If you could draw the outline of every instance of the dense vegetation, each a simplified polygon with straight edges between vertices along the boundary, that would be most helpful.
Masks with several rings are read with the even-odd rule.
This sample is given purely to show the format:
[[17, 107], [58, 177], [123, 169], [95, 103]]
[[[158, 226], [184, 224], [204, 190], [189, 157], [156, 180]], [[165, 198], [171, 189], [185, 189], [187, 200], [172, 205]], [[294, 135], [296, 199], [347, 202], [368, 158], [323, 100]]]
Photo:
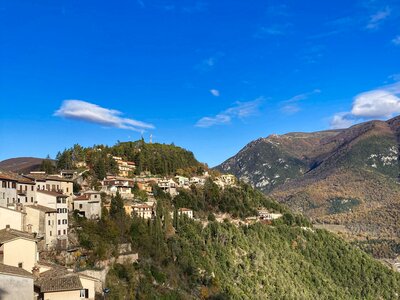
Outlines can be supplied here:
[[[140, 260], [136, 263], [115, 264], [108, 274], [106, 285], [111, 290], [108, 299], [280, 299], [388, 299], [397, 298], [396, 293], [400, 292], [400, 275], [393, 272], [363, 252], [325, 231], [304, 227], [302, 219], [298, 219], [272, 200], [268, 200], [276, 210], [285, 212], [285, 217], [269, 226], [258, 223], [248, 226], [235, 226], [227, 221], [220, 223], [215, 221], [201, 222], [177, 216], [177, 212], [172, 207], [172, 200], [178, 208], [180, 201], [186, 201], [181, 205], [192, 207], [204, 205], [206, 210], [212, 198], [208, 198], [207, 193], [212, 193], [214, 186], [210, 186], [201, 191], [189, 191], [182, 199], [173, 200], [159, 189], [156, 193], [158, 203], [156, 217], [151, 221], [125, 215], [122, 199], [118, 195], [112, 199], [110, 212], [104, 214], [100, 222], [78, 219], [80, 244], [87, 249], [88, 265], [94, 265], [96, 261], [117, 255], [118, 243], [131, 242], [134, 251], [138, 251]], [[251, 210], [261, 201], [259, 193], [244, 185], [236, 191], [239, 196], [232, 192], [214, 191], [213, 197], [221, 201], [221, 197], [232, 196], [232, 204], [224, 209], [234, 214], [239, 200], [247, 203], [246, 207]], [[196, 198], [196, 193], [202, 193], [201, 197]], [[220, 202], [215, 202], [217, 208]]]
[[225, 189], [221, 189], [209, 178], [205, 183], [204, 187], [199, 187], [192, 185], [190, 189], [180, 189], [178, 194], [172, 201], [172, 202], [176, 208], [184, 207], [193, 209], [200, 216], [207, 216], [207, 212], [222, 213], [228, 213], [235, 218], [243, 218], [257, 215], [257, 209], [262, 207], [276, 212], [285, 213], [289, 211], [270, 198], [265, 196], [260, 192], [254, 189], [249, 185], [240, 181], [237, 186], [226, 187]]
[[[190, 167], [193, 172], [201, 174], [207, 167], [196, 160], [192, 152], [176, 146], [156, 143], [152, 144], [145, 143], [143, 139], [135, 142], [119, 142], [115, 145], [111, 147], [100, 145], [85, 148], [77, 144], [70, 148], [58, 153], [56, 159], [56, 166], [58, 170], [65, 169], [75, 169], [78, 162], [85, 162], [90, 169], [90, 171], [94, 177], [100, 180], [104, 178], [106, 174], [110, 174], [114, 175], [118, 174], [118, 166], [112, 156], [118, 156], [125, 160], [134, 162], [136, 166], [135, 174], [139, 174], [142, 172], [149, 172], [156, 175], [173, 175], [179, 171], [183, 172]], [[48, 165], [41, 167], [44, 168], [48, 169]]]

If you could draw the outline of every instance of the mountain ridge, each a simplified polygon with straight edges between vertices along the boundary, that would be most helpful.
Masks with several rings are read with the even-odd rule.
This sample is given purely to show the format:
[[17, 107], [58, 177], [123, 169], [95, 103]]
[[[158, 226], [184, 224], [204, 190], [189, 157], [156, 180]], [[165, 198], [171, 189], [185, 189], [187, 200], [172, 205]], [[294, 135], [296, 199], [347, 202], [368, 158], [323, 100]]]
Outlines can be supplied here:
[[360, 233], [374, 237], [400, 238], [395, 216], [400, 216], [400, 187], [398, 183], [399, 171], [400, 115], [386, 121], [375, 120], [358, 124], [346, 129], [321, 131], [308, 133], [296, 132], [280, 135], [273, 135], [250, 142], [235, 155], [216, 167], [218, 171], [231, 173], [298, 212], [302, 212], [317, 222], [345, 225], [353, 234]]

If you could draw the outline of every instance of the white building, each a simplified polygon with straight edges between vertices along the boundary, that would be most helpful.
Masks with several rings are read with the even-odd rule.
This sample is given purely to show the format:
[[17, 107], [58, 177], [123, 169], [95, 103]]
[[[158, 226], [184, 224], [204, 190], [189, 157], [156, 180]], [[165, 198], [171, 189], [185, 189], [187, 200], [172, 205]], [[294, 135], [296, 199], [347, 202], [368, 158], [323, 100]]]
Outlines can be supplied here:
[[133, 198], [132, 189], [134, 187], [134, 183], [135, 183], [133, 179], [131, 179], [123, 177], [116, 177], [113, 176], [105, 178], [102, 182], [102, 187], [101, 191], [104, 192], [109, 195], [116, 195], [118, 191], [122, 198], [129, 199]]
[[57, 245], [58, 238], [63, 238], [58, 236], [57, 223], [57, 211], [56, 209], [40, 205], [36, 203], [32, 205], [25, 205], [24, 207], [26, 214], [26, 231], [33, 233], [35, 233], [37, 238], [40, 239], [39, 244], [39, 248], [48, 250], [49, 249], [54, 249]]
[[36, 194], [35, 183], [34, 181], [27, 178], [21, 177], [23, 176], [18, 176], [17, 179], [17, 203], [22, 203], [20, 204], [24, 205], [28, 203], [33, 204], [36, 200]]
[[67, 200], [68, 196], [57, 192], [44, 190], [37, 190], [37, 204], [41, 205], [55, 209], [57, 212], [56, 220], [57, 218], [57, 235], [59, 246], [63, 248], [67, 247], [68, 223], [68, 207]]
[[100, 219], [101, 217], [101, 212], [102, 208], [101, 203], [101, 196], [99, 192], [93, 191], [87, 191], [81, 195], [74, 198], [73, 203], [73, 207], [74, 211], [79, 211], [79, 214], [87, 218], [88, 219]]
[[178, 215], [181, 216], [185, 215], [186, 216], [191, 219], [193, 218], [193, 210], [186, 208], [179, 208], [178, 211]]
[[199, 177], [191, 177], [190, 180], [190, 184], [197, 184], [204, 185], [206, 180], [205, 178]]
[[278, 213], [270, 213], [269, 211], [265, 210], [259, 210], [258, 213], [260, 220], [264, 220], [271, 221], [279, 218], [282, 217], [282, 214]]
[[62, 176], [52, 175], [48, 176], [44, 174], [40, 173], [36, 173], [23, 176], [34, 181], [35, 181], [37, 191], [46, 191], [57, 192], [63, 194], [67, 196], [67, 201], [68, 207], [71, 211], [72, 209], [73, 183], [74, 181], [67, 179], [60, 177]]
[[0, 206], [5, 207], [9, 206], [10, 205], [15, 205], [17, 198], [17, 181], [13, 178], [5, 174], [1, 173], [0, 174]]
[[149, 219], [152, 218], [153, 214], [153, 206], [151, 206], [147, 204], [133, 204], [132, 207], [133, 214], [137, 215], [137, 216], [145, 219]]
[[190, 182], [189, 179], [189, 178], [182, 176], [175, 176], [175, 178], [177, 181], [179, 186], [182, 187], [188, 187]]
[[171, 179], [164, 179], [166, 178], [159, 180], [157, 184], [163, 191], [168, 193], [172, 196], [178, 195], [177, 194], [177, 189], [176, 191], [177, 186], [176, 182]]

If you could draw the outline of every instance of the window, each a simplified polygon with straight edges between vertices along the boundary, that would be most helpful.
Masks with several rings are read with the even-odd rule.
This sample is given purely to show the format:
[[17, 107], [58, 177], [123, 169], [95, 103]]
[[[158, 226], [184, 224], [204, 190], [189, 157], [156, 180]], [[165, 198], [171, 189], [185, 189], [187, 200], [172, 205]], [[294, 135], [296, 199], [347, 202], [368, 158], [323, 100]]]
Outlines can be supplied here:
[[83, 207], [83, 205], [81, 204], [79, 204], [79, 208], [82, 209]]
[[57, 198], [57, 203], [61, 204], [59, 203], [61, 203], [61, 198]]
[[66, 190], [67, 194], [69, 192], [69, 188], [67, 186]]
[[31, 188], [31, 191], [34, 191], [34, 186], [32, 184]]
[[31, 201], [33, 204], [33, 197], [31, 197]]
[[49, 235], [52, 236], [52, 231], [51, 232], [50, 230]]
[[58, 235], [61, 235], [61, 230], [58, 230]]
[[89, 298], [89, 290], [87, 289], [84, 289], [80, 290], [80, 298]]
[[2, 188], [6, 188], [6, 182], [4, 181], [2, 181]]
[[49, 219], [48, 221], [48, 225], [50, 226], [51, 225], [51, 221]]
[[26, 184], [25, 186], [25, 191], [27, 191], [27, 187], [28, 188]]
[[97, 198], [97, 195], [94, 195], [94, 198]]
[[61, 220], [58, 220], [58, 225], [61, 225]]
[[64, 236], [66, 234], [66, 230], [64, 228], [63, 232]]
[[12, 188], [15, 189], [16, 189], [16, 182], [12, 182]]

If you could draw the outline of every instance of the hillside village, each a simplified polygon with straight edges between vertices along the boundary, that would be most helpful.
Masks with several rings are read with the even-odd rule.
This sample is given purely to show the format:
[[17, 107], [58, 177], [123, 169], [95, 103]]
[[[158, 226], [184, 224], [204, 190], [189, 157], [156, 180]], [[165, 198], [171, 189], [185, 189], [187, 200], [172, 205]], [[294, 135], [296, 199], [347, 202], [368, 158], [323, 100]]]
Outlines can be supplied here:
[[[117, 196], [123, 198], [123, 207], [126, 215], [147, 219], [155, 218], [157, 210], [157, 201], [154, 195], [154, 189], [160, 189], [174, 198], [183, 190], [190, 190], [192, 186], [203, 186], [209, 179], [221, 189], [236, 186], [237, 180], [234, 175], [226, 174], [211, 175], [206, 170], [200, 175], [187, 177], [179, 175], [173, 176], [156, 176], [147, 171], [135, 176], [136, 163], [124, 160], [120, 157], [112, 156], [118, 167], [118, 173], [114, 175], [108, 174], [95, 186], [91, 186], [91, 178], [85, 174], [90, 170], [85, 161], [77, 161], [72, 170], [62, 170], [53, 174], [48, 174], [44, 171], [34, 171], [27, 174], [20, 174], [9, 172], [0, 172], [0, 299], [6, 298], [17, 291], [21, 299], [100, 299], [108, 294], [105, 279], [106, 273], [112, 261], [105, 262], [102, 266], [106, 271], [81, 270], [75, 267], [77, 260], [82, 258], [79, 254], [81, 250], [77, 238], [77, 229], [74, 220], [82, 218], [90, 220], [101, 220], [102, 214], [110, 212], [112, 199]], [[138, 253], [133, 253], [129, 244], [121, 244], [117, 261], [129, 260], [134, 261], [138, 259]], [[269, 221], [283, 216], [261, 208], [258, 216], [247, 218], [248, 222]], [[197, 218], [196, 211], [189, 207], [176, 207], [176, 215], [190, 219]]]

